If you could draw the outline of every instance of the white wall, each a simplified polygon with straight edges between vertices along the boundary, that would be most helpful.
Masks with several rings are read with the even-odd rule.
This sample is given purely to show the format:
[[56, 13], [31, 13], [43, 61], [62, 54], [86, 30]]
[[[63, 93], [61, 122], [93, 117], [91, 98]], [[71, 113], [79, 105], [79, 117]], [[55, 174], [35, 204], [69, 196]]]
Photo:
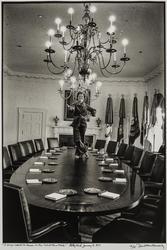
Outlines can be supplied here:
[[[53, 122], [53, 117], [58, 116], [60, 120], [59, 121], [59, 125], [65, 125], [69, 126], [70, 122], [63, 120], [64, 114], [64, 102], [62, 98], [56, 93], [58, 89], [58, 85], [57, 80], [46, 79], [28, 78], [24, 76], [12, 76], [4, 75], [3, 84], [3, 133], [4, 145], [8, 145], [17, 141], [18, 112], [18, 107], [31, 108], [39, 108], [47, 110], [46, 132], [46, 136], [52, 136], [52, 129], [49, 127], [55, 124]], [[118, 123], [119, 121], [118, 116], [121, 94], [124, 94], [126, 108], [126, 112], [127, 118], [125, 121], [125, 135], [126, 137], [129, 130], [129, 123], [132, 110], [132, 105], [134, 93], [137, 93], [138, 103], [139, 119], [141, 118], [143, 101], [144, 92], [146, 91], [146, 86], [144, 82], [133, 79], [129, 80], [125, 79], [122, 79], [118, 81], [111, 81], [107, 80], [103, 81], [103, 84], [100, 97], [95, 101], [91, 103], [92, 107], [96, 108], [97, 112], [96, 119], [92, 117], [91, 118], [87, 126], [97, 126], [95, 121], [98, 116], [102, 119], [102, 125], [103, 129], [100, 137], [104, 137], [105, 129], [105, 125], [104, 123], [107, 98], [109, 93], [112, 95], [114, 111], [114, 117], [113, 132], [112, 139], [116, 140]], [[140, 146], [138, 137], [135, 144]]]

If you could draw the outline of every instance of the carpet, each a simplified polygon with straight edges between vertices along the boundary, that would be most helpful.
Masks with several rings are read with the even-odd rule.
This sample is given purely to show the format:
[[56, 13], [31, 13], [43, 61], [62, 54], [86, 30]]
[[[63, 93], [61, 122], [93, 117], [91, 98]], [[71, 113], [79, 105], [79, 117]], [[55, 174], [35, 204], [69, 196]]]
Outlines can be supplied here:
[[120, 216], [120, 213], [118, 213], [116, 214], [109, 215], [103, 216], [98, 216], [94, 217], [86, 216], [81, 218], [79, 228], [79, 233], [81, 237], [81, 242], [84, 243], [91, 243], [92, 241], [92, 237], [95, 232], [104, 226], [109, 223], [115, 218]]

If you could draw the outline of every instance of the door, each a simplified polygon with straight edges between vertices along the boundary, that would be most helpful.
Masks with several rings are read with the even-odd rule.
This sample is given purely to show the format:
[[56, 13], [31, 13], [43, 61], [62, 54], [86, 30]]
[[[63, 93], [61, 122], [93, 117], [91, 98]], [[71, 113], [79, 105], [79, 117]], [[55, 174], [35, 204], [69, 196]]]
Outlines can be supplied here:
[[44, 138], [45, 136], [46, 127], [45, 120], [45, 110], [38, 109], [20, 108], [19, 109], [19, 117], [18, 136], [18, 141], [22, 141], [31, 139]]

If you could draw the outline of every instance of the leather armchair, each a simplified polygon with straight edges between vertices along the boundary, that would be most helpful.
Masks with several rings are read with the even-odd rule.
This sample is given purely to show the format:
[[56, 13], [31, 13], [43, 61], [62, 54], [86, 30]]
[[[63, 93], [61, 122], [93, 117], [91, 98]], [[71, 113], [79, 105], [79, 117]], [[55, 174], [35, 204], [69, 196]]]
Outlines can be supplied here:
[[165, 205], [165, 195], [163, 195], [154, 215], [152, 219], [152, 224], [148, 222], [142, 222], [137, 220], [136, 217], [132, 219], [129, 219], [122, 217], [115, 219], [111, 222], [96, 232], [93, 236], [92, 241], [98, 243], [164, 243], [166, 242], [165, 237], [165, 210], [166, 212]]
[[[33, 221], [31, 221], [31, 216], [26, 198], [23, 188], [9, 183], [4, 183], [3, 188], [3, 243], [42, 243], [71, 242], [72, 242], [72, 239], [67, 232], [69, 231], [69, 226], [63, 221], [53, 221], [53, 222], [32, 231], [32, 225]], [[38, 213], [36, 216], [38, 217]]]

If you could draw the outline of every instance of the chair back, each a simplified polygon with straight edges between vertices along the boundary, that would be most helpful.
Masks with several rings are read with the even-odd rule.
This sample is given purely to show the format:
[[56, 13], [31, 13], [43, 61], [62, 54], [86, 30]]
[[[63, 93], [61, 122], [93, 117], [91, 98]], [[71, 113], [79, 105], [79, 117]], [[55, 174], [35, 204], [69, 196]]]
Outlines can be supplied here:
[[134, 146], [130, 145], [129, 145], [126, 150], [124, 156], [125, 161], [126, 160], [130, 160], [131, 162], [132, 158], [134, 149]]
[[7, 149], [4, 145], [3, 148], [3, 169], [7, 169], [7, 168], [11, 167], [11, 162], [9, 154]]
[[150, 181], [162, 183], [165, 177], [165, 160], [164, 156], [160, 155], [157, 155], [155, 160], [153, 166], [151, 174]]
[[133, 166], [138, 166], [143, 153], [143, 149], [136, 147], [135, 147], [133, 152], [132, 161]]
[[58, 138], [47, 138], [48, 148], [49, 149], [53, 149], [59, 147], [59, 145]]
[[26, 157], [29, 156], [29, 151], [28, 146], [26, 142], [27, 141], [21, 141], [23, 142], [18, 142], [18, 146], [19, 145], [22, 157]]
[[40, 152], [44, 150], [44, 145], [42, 139], [34, 139], [34, 141], [37, 153], [38, 152]]
[[158, 152], [159, 153], [163, 155], [165, 155], [165, 145], [161, 145]]
[[13, 164], [22, 159], [22, 156], [19, 145], [16, 143], [17, 144], [8, 145], [8, 147], [11, 159]]
[[165, 235], [166, 223], [166, 201], [165, 203], [166, 194], [167, 193], [163, 192], [159, 202], [158, 205], [156, 212], [156, 214], [154, 218], [153, 225], [155, 226], [157, 239], [159, 239], [163, 242], [167, 242], [165, 240], [166, 236], [165, 238], [166, 233]]
[[109, 141], [107, 147], [106, 152], [109, 154], [114, 154], [116, 150], [117, 142], [118, 141]]
[[31, 233], [31, 223], [29, 211], [27, 201], [24, 193], [23, 188], [17, 186], [9, 183], [4, 183], [3, 188], [3, 243], [20, 243], [29, 242], [29, 237]]
[[117, 156], [123, 156], [126, 150], [128, 145], [125, 143], [121, 143], [119, 146], [117, 154]]
[[146, 151], [144, 154], [144, 155], [141, 162], [139, 170], [139, 174], [142, 174], [151, 173], [151, 172], [153, 165], [156, 155], [151, 152]]
[[35, 150], [34, 144], [32, 140], [30, 140], [26, 141], [26, 142], [28, 149], [30, 155], [34, 155], [36, 151]]
[[95, 145], [95, 149], [98, 149], [99, 150], [104, 148], [105, 146], [106, 140], [97, 139]]

